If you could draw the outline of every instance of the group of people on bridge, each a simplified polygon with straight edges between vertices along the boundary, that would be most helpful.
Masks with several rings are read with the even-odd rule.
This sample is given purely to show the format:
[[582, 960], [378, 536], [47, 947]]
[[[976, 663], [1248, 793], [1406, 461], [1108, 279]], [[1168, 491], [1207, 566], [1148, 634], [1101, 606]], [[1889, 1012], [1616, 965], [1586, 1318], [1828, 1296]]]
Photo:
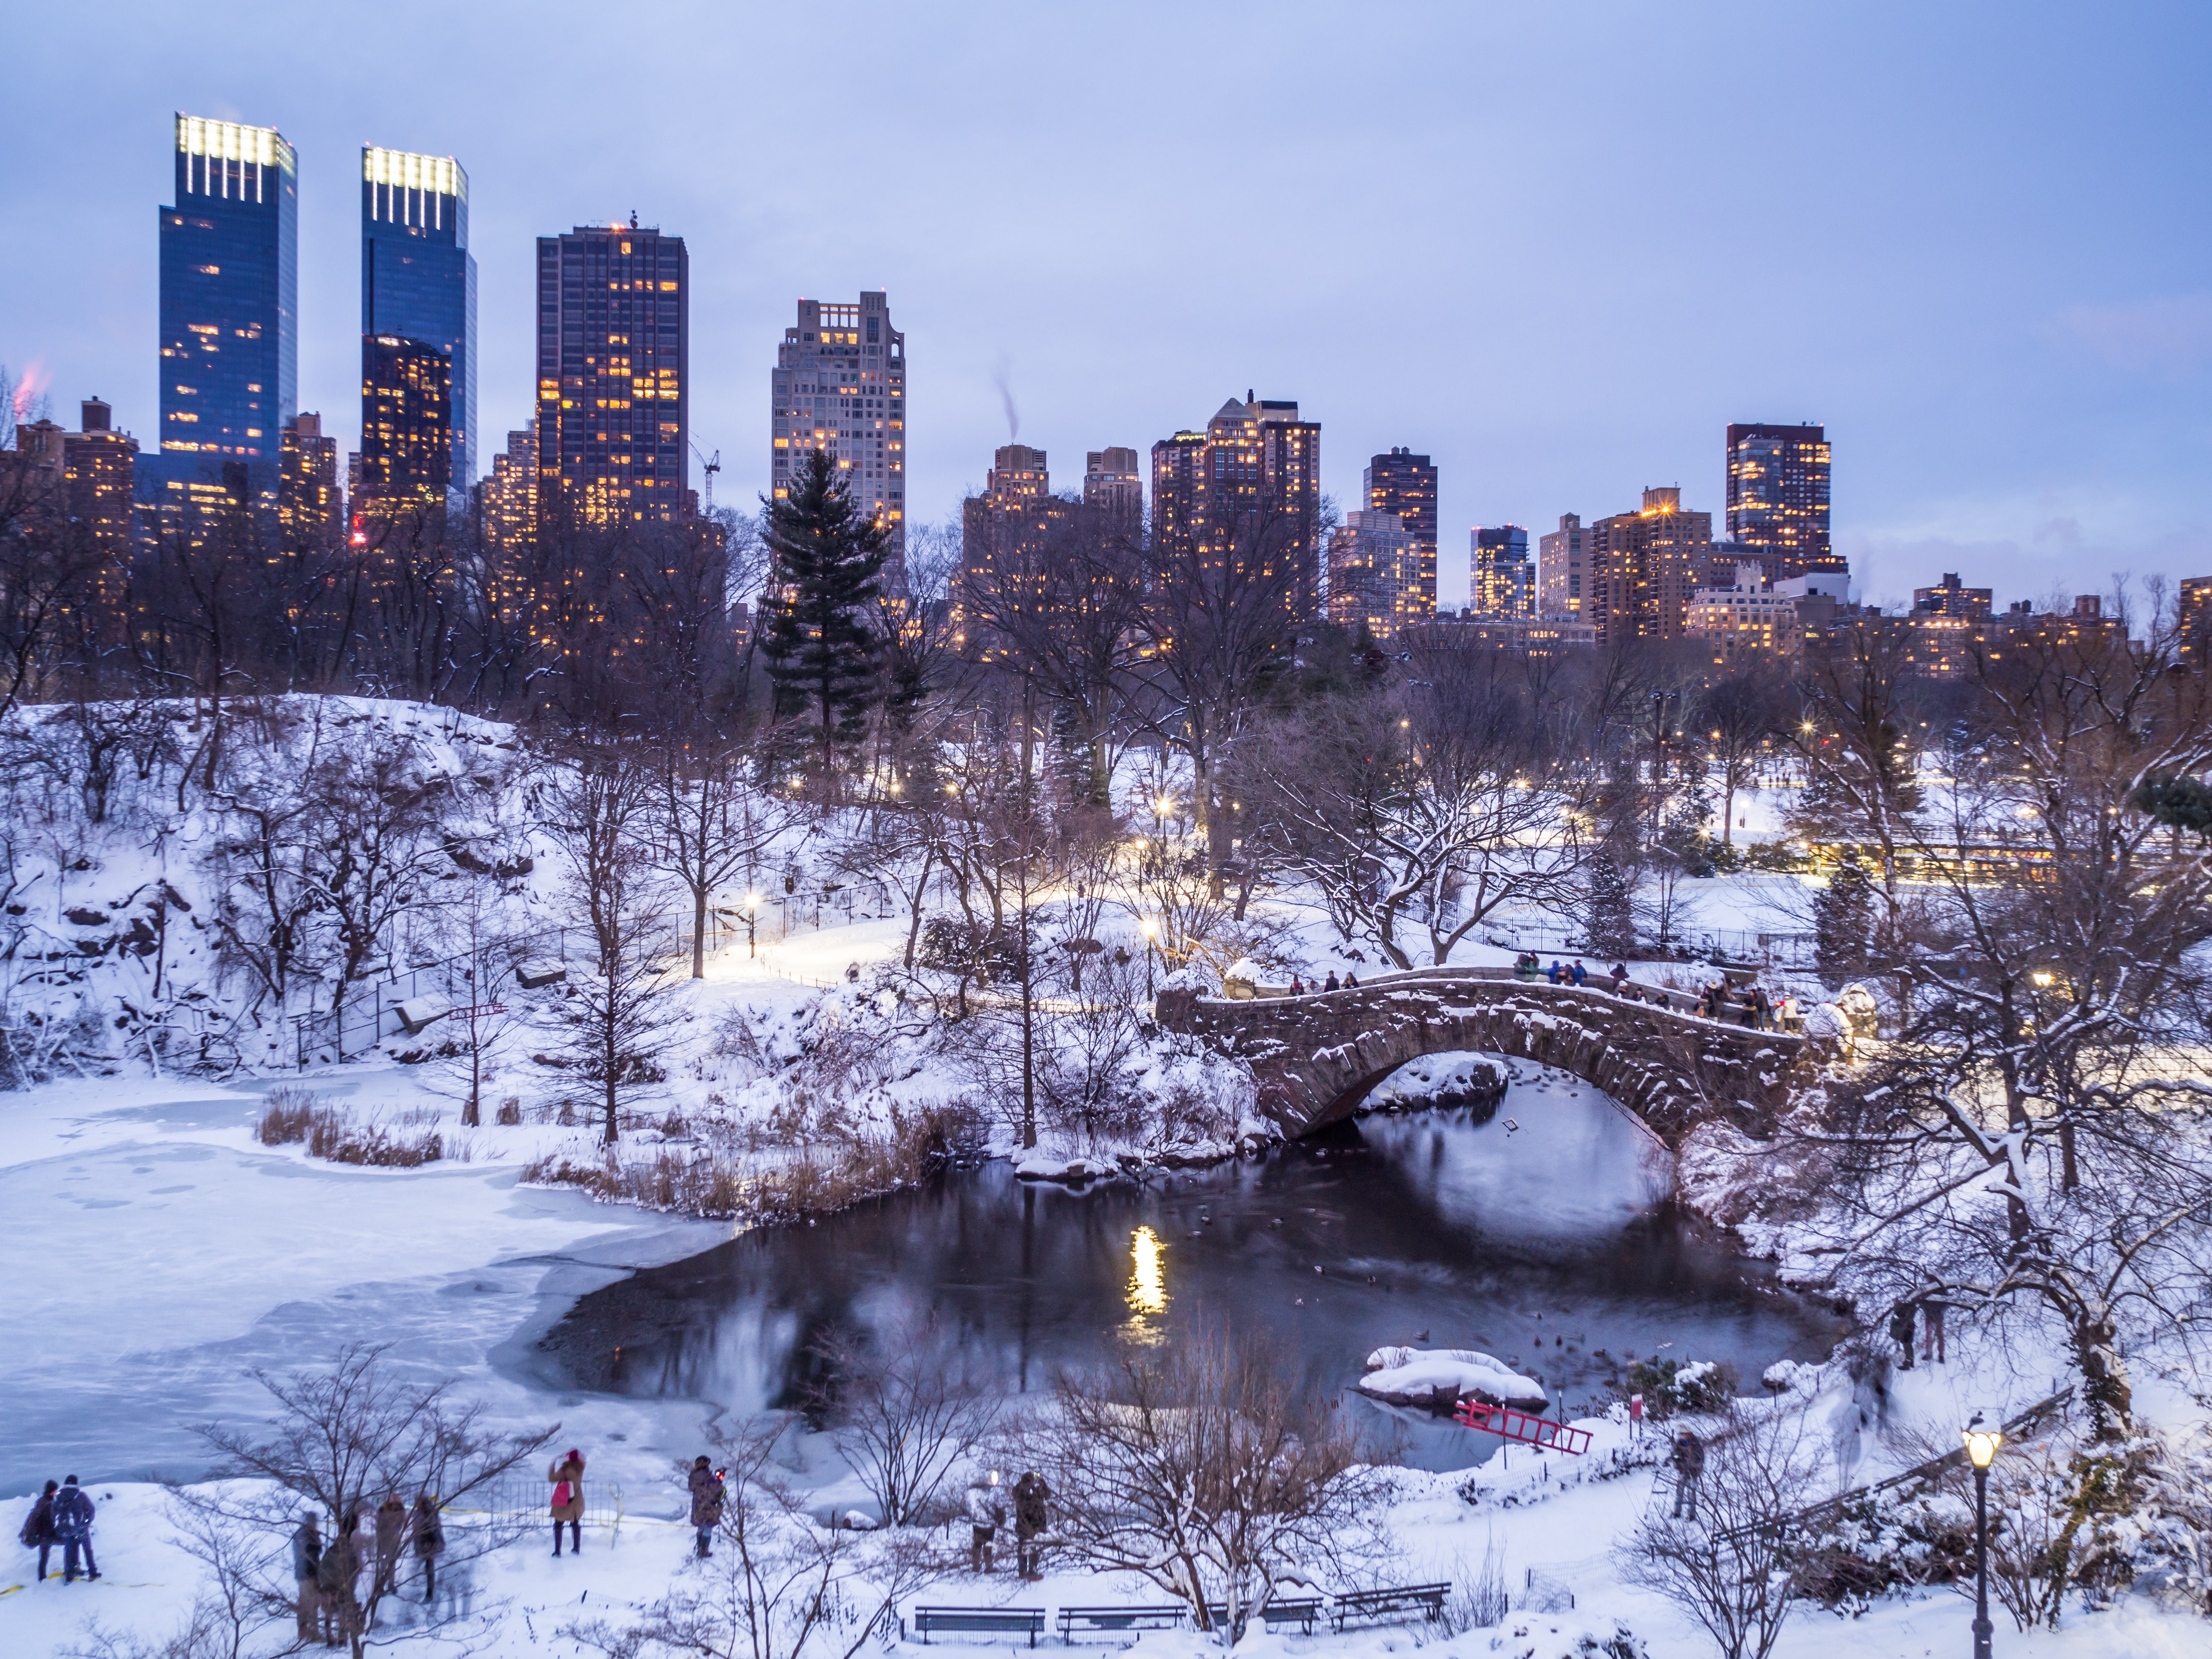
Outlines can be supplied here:
[[[1802, 1029], [1802, 1011], [1796, 997], [1786, 991], [1772, 994], [1755, 981], [1735, 992], [1724, 978], [1714, 978], [1699, 991], [1692, 1007], [1698, 1016], [1721, 1023], [1740, 1024], [1748, 1029], [1790, 1032]], [[1529, 983], [1542, 978], [1553, 985], [1587, 986], [1590, 981], [1589, 969], [1579, 957], [1565, 963], [1554, 957], [1547, 967], [1535, 951], [1522, 951], [1513, 963], [1516, 979]], [[1626, 1000], [1672, 1007], [1671, 995], [1665, 988], [1641, 984], [1632, 977], [1625, 962], [1616, 962], [1599, 983], [1599, 988]]]

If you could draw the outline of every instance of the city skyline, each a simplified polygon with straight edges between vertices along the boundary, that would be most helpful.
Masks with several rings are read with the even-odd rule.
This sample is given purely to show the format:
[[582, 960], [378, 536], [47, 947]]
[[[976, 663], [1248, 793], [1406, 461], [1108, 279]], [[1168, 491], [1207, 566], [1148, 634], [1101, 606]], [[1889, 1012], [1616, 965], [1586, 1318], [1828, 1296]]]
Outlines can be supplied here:
[[[1401, 444], [1435, 458], [1443, 540], [1479, 524], [1602, 518], [1650, 478], [1679, 479], [1686, 505], [1724, 509], [1721, 432], [1729, 423], [1819, 419], [1841, 453], [1834, 539], [1870, 598], [1898, 603], [1940, 569], [2033, 594], [2104, 587], [2112, 569], [2191, 574], [2208, 533], [2193, 488], [2212, 327], [2200, 229], [2169, 212], [2205, 165], [2197, 100], [2158, 91], [2207, 28], [2188, 11], [2136, 14], [2083, 44], [2048, 9], [2009, 14], [2005, 32], [1897, 11], [1727, 27], [1723, 12], [1685, 14], [1661, 36], [1629, 9], [1574, 27], [1409, 11], [1439, 65], [1480, 49], [1516, 106], [1630, 58], [1687, 76], [1710, 95], [1630, 148], [1604, 121], [1565, 137], [1472, 112], [1443, 72], [1415, 69], [1401, 98], [1434, 164], [1404, 170], [1424, 201], [1445, 178], [1469, 186], [1391, 250], [1336, 242], [1218, 305], [1237, 238], [1178, 208], [1134, 238], [1114, 229], [1115, 179], [1091, 164], [1120, 147], [1153, 158], [1215, 101], [1182, 54], [1125, 110], [1102, 101], [1128, 41], [1086, 25], [879, 17], [882, 64], [859, 65], [849, 132], [791, 137], [800, 94], [748, 70], [742, 113], [701, 115], [715, 78], [788, 54], [798, 24], [668, 16], [688, 40], [651, 140], [608, 145], [589, 125], [520, 118], [526, 90], [586, 61], [556, 9], [514, 14], [434, 15], [448, 46], [394, 92], [323, 22], [241, 46], [157, 16], [100, 45], [105, 73], [85, 73], [88, 26], [49, 13], [10, 24], [27, 84], [30, 161], [5, 186], [19, 222], [64, 223], [93, 278], [57, 283], [18, 252], [0, 277], [0, 362], [36, 374], [58, 415], [98, 395], [149, 451], [160, 442], [152, 356], [159, 324], [144, 204], [166, 203], [162, 136], [175, 109], [277, 129], [300, 154], [299, 408], [357, 449], [359, 279], [350, 173], [363, 139], [470, 158], [483, 311], [478, 429], [497, 434], [529, 418], [532, 241], [570, 225], [641, 216], [690, 238], [697, 285], [692, 434], [725, 459], [717, 499], [749, 508], [769, 484], [758, 368], [799, 296], [884, 290], [924, 353], [927, 425], [910, 461], [908, 523], [945, 522], [1009, 438], [1077, 453], [1104, 434], [1155, 437], [1253, 379], [1291, 389], [1334, 434], [1322, 485], [1344, 511], [1358, 502], [1360, 460]], [[1391, 149], [1356, 119], [1394, 91], [1331, 55], [1328, 17], [1291, 9], [1279, 53], [1226, 71], [1229, 101], [1260, 104], [1350, 76], [1285, 141], [1307, 160], [1243, 204], [1206, 210], [1257, 221], [1396, 188], [1376, 167]], [[1802, 155], [1737, 154], [1737, 136], [1765, 115], [1822, 131], [1818, 211], [1740, 240], [1725, 221], [1737, 191], [1790, 174]], [[999, 213], [953, 217], [1012, 135], [1034, 129], [1070, 192], [1046, 192], [1044, 236]], [[1472, 283], [1427, 368], [1373, 349], [1367, 331], [1447, 269]], [[1643, 207], [1651, 228], [1638, 271], [1548, 270], [1544, 237]], [[793, 163], [815, 144], [830, 173], [898, 136], [900, 185], [872, 222], [805, 186]], [[1833, 65], [1789, 106], [1741, 70], [1759, 54], [1818, 47]], [[1013, 69], [1046, 44], [1086, 69], [1050, 100]], [[894, 67], [957, 48], [975, 57], [947, 86]], [[2091, 106], [2122, 83], [2139, 88], [2100, 129], [2049, 112]], [[492, 57], [501, 85], [474, 97], [465, 70]], [[1945, 431], [1945, 466], [1923, 465], [1929, 425]], [[1472, 236], [1499, 254], [1455, 266]], [[1465, 603], [1447, 564], [1443, 602]]]

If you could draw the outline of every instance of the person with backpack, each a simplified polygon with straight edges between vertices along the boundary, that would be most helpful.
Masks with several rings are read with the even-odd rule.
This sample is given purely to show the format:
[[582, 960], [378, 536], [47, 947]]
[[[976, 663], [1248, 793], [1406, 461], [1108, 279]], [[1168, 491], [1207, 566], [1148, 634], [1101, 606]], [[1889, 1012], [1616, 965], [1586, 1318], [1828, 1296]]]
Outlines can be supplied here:
[[726, 1487], [721, 1474], [713, 1468], [709, 1456], [702, 1454], [697, 1456], [689, 1475], [691, 1524], [695, 1530], [695, 1555], [699, 1559], [710, 1559], [712, 1537], [721, 1518], [726, 1501]]
[[1052, 1491], [1041, 1475], [1033, 1471], [1026, 1473], [1016, 1482], [1013, 1492], [1018, 1577], [1032, 1583], [1041, 1578], [1041, 1547], [1035, 1541], [1045, 1532], [1048, 1521], [1048, 1504]]
[[1902, 1297], [1894, 1301], [1888, 1324], [1890, 1337], [1899, 1345], [1901, 1351], [1899, 1369], [1912, 1370], [1914, 1362], [1914, 1338], [1918, 1305], [1910, 1299]]
[[550, 1510], [552, 1520], [556, 1559], [562, 1554], [561, 1528], [565, 1522], [570, 1528], [572, 1553], [580, 1553], [580, 1522], [584, 1508], [581, 1482], [586, 1465], [579, 1449], [571, 1448], [562, 1459], [550, 1467], [548, 1477], [553, 1486]]
[[58, 1540], [53, 1516], [58, 1484], [50, 1479], [27, 1515], [19, 1534], [19, 1540], [27, 1547], [35, 1548], [38, 1553], [37, 1582], [43, 1583], [47, 1576], [51, 1552]]
[[52, 1514], [55, 1539], [64, 1548], [64, 1584], [72, 1583], [76, 1576], [78, 1558], [82, 1551], [87, 1579], [96, 1582], [100, 1577], [93, 1552], [90, 1534], [94, 1514], [94, 1502], [80, 1486], [76, 1474], [68, 1475], [54, 1498]]
[[319, 1579], [319, 1569], [324, 1548], [318, 1516], [311, 1510], [303, 1516], [291, 1539], [293, 1575], [295, 1582], [298, 1639], [304, 1644], [317, 1639], [320, 1629], [323, 1604]]
[[1696, 1522], [1698, 1489], [1705, 1463], [1705, 1449], [1700, 1437], [1686, 1428], [1678, 1434], [1669, 1461], [1677, 1476], [1673, 1518]]
[[438, 1506], [434, 1499], [427, 1492], [419, 1494], [413, 1509], [411, 1528], [415, 1553], [422, 1565], [424, 1587], [423, 1598], [426, 1606], [434, 1598], [435, 1560], [445, 1547]]
[[358, 1538], [358, 1513], [347, 1515], [340, 1522], [338, 1534], [323, 1551], [317, 1565], [316, 1580], [325, 1624], [324, 1645], [335, 1646], [349, 1640], [359, 1626], [360, 1611], [356, 1585], [362, 1560]]
[[980, 1574], [990, 1573], [993, 1564], [993, 1547], [996, 1528], [1005, 1522], [1004, 1509], [998, 1489], [1000, 1474], [994, 1469], [987, 1477], [979, 1475], [966, 1491], [965, 1508], [971, 1525], [971, 1571]]

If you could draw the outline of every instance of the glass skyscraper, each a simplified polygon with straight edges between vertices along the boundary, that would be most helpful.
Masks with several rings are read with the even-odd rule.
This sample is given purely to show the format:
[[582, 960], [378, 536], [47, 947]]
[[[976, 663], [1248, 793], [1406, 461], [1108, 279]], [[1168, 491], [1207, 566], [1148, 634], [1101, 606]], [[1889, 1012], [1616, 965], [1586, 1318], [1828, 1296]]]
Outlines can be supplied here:
[[585, 227], [538, 240], [538, 511], [579, 522], [602, 523], [628, 519], [680, 519], [697, 513], [688, 486], [688, 255], [683, 240], [635, 223]]
[[295, 150], [275, 130], [178, 114], [175, 118], [175, 204], [160, 210], [161, 453], [149, 470], [161, 481], [165, 513], [205, 497], [208, 504], [246, 495], [273, 514], [282, 433], [297, 410], [297, 161]]
[[362, 392], [360, 485], [365, 499], [426, 501], [464, 495], [472, 483], [475, 467], [477, 269], [469, 248], [467, 175], [455, 160], [364, 146], [362, 152]]

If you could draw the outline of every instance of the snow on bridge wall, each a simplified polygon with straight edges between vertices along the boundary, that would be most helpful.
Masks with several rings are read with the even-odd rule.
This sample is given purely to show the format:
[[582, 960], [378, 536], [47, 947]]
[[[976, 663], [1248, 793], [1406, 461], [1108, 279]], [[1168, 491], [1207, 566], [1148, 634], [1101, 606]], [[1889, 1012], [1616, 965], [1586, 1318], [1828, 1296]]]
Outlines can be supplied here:
[[1489, 970], [1446, 969], [1402, 975], [1353, 990], [1249, 1000], [1216, 1000], [1179, 989], [1159, 994], [1159, 1024], [1247, 1062], [1255, 1074], [1260, 1109], [1292, 1138], [1348, 1117], [1368, 1092], [1400, 1066], [1431, 1053], [1469, 1049], [1522, 1058], [1581, 1077], [1634, 1112], [1672, 1147], [1699, 1121], [1724, 1117], [1757, 1137], [1769, 1134], [1793, 1087], [1814, 1075], [1814, 1050], [1804, 1037], [1743, 1029], [1647, 1003], [1629, 1001], [1599, 988], [1519, 981]]

